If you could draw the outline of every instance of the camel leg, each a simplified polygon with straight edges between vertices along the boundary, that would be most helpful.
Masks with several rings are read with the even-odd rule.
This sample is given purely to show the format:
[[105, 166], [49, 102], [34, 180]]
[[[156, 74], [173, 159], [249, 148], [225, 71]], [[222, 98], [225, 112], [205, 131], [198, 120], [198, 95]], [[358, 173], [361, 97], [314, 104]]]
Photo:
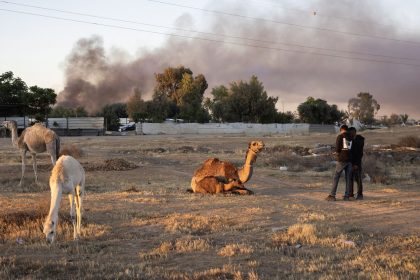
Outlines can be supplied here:
[[239, 187], [241, 188], [235, 188], [231, 190], [233, 194], [246, 195], [250, 195], [254, 194], [254, 192], [244, 187]]
[[35, 153], [31, 153], [33, 164], [33, 168], [35, 176], [35, 183], [37, 186], [38, 182], [37, 167], [37, 162], [36, 155]]
[[74, 232], [74, 239], [77, 239], [76, 221], [75, 214], [75, 195], [73, 194], [69, 194], [68, 197], [69, 197], [70, 211], [70, 215], [73, 226]]
[[24, 176], [26, 165], [26, 150], [22, 150], [24, 151], [21, 151], [22, 169], [21, 179], [19, 185], [19, 186], [23, 188]]
[[202, 187], [199, 181], [198, 183], [196, 182], [194, 190], [194, 193], [202, 193], [204, 194], [209, 193], [207, 189], [203, 188], [203, 185]]
[[82, 193], [80, 185], [79, 184], [76, 188], [76, 208], [77, 214], [76, 212], [77, 220], [77, 231], [78, 237], [81, 233], [81, 229], [82, 211], [82, 207], [83, 193]]

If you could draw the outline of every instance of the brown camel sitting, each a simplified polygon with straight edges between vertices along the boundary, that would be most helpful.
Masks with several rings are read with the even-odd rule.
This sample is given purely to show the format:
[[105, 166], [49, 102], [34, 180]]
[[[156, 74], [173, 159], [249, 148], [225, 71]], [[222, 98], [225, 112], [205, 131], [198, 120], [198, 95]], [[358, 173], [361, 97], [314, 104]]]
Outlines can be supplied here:
[[199, 193], [222, 193], [234, 190], [238, 188], [243, 188], [242, 184], [238, 179], [232, 178], [227, 179], [223, 177], [213, 176], [207, 176], [209, 177], [205, 177], [200, 180], [200, 188], [196, 189], [198, 194]]
[[35, 175], [35, 179], [36, 185], [38, 182], [36, 155], [38, 153], [48, 152], [51, 157], [52, 164], [55, 165], [56, 161], [59, 156], [60, 146], [60, 140], [56, 133], [50, 129], [47, 128], [41, 124], [36, 124], [32, 126], [25, 129], [22, 133], [20, 137], [18, 137], [17, 128], [17, 123], [14, 121], [3, 121], [4, 128], [5, 127], [11, 131], [12, 140], [13, 146], [19, 149], [22, 161], [22, 173], [20, 182], [19, 186], [23, 187], [24, 175], [25, 171], [26, 159], [26, 153], [29, 151], [31, 154], [33, 161], [33, 167]]
[[257, 154], [264, 148], [264, 143], [261, 141], [252, 141], [249, 145], [245, 159], [245, 163], [243, 167], [239, 169], [229, 162], [221, 161], [216, 158], [207, 159], [201, 167], [195, 172], [191, 182], [192, 191], [196, 193], [216, 193], [216, 191], [225, 192], [230, 192], [238, 194], [252, 194], [253, 192], [245, 188], [244, 184], [251, 179], [253, 168], [253, 164], [257, 158]]

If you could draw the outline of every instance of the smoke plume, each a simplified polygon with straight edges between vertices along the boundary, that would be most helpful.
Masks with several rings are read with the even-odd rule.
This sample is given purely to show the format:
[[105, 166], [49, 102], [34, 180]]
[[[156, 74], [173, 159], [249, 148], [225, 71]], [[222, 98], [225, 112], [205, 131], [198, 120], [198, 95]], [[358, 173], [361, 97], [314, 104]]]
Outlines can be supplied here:
[[[256, 45], [267, 48], [247, 47], [224, 43], [173, 37], [169, 37], [161, 47], [148, 52], [144, 52], [137, 58], [128, 60], [106, 52], [100, 37], [83, 38], [78, 41], [66, 61], [66, 84], [64, 90], [58, 96], [59, 105], [76, 106], [83, 106], [91, 113], [97, 112], [106, 104], [126, 101], [137, 88], [150, 98], [154, 84], [154, 73], [161, 72], [165, 67], [183, 65], [190, 68], [196, 74], [203, 73], [209, 84], [209, 88], [237, 80], [248, 80], [250, 76], [255, 74], [263, 83], [269, 95], [278, 96], [285, 109], [294, 111], [299, 103], [305, 101], [308, 96], [324, 99], [345, 109], [349, 99], [356, 96], [360, 92], [370, 92], [382, 107], [378, 115], [394, 113], [407, 113], [412, 117], [420, 117], [417, 106], [420, 86], [420, 67], [397, 64], [404, 63], [420, 65], [420, 34], [401, 30], [391, 23], [383, 22], [387, 18], [386, 9], [380, 6], [377, 1], [352, 1], [342, 2], [319, 0], [312, 5], [322, 8], [322, 13], [312, 14], [283, 10], [279, 7], [260, 9], [244, 8], [243, 1], [224, 5], [213, 1], [211, 8], [217, 10], [236, 11], [241, 14], [273, 20], [271, 21], [254, 20], [211, 14], [202, 15], [209, 21], [209, 32], [256, 39], [261, 41], [251, 41], [184, 32], [185, 35], [243, 44]], [[355, 33], [419, 42], [419, 44], [323, 31], [318, 29], [332, 29]], [[175, 21], [179, 27], [194, 29], [191, 19], [187, 13]], [[280, 42], [340, 50], [345, 50], [352, 53], [346, 53], [269, 43]], [[280, 24], [272, 21], [278, 21], [310, 26], [316, 29], [299, 28], [295, 26]], [[331, 56], [349, 57], [370, 60], [395, 62], [389, 63], [346, 59]], [[368, 56], [362, 53], [382, 54], [389, 57], [376, 57]], [[388, 56], [411, 58], [408, 60], [395, 59]], [[335, 15], [330, 17], [321, 15]], [[285, 50], [302, 51], [291, 52]]]

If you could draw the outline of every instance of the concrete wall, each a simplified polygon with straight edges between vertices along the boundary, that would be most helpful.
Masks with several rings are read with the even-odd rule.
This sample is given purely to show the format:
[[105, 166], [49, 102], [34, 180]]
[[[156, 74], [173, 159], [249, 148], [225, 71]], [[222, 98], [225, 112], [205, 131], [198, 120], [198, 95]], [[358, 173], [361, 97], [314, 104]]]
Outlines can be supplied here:
[[191, 123], [136, 123], [136, 133], [139, 134], [153, 135], [164, 134], [174, 135], [179, 134], [235, 134], [258, 135], [285, 134], [302, 134], [309, 133], [310, 128], [310, 124], [266, 124], [244, 123], [209, 123], [205, 124]]
[[71, 117], [67, 118], [49, 118], [45, 125], [55, 131], [58, 135], [63, 136], [88, 136], [103, 135], [104, 131], [104, 117], [77, 117], [79, 118]]
[[70, 117], [68, 118], [49, 118], [47, 121], [46, 126], [51, 128], [72, 129], [90, 129], [103, 130], [104, 128], [104, 118], [102, 117]]

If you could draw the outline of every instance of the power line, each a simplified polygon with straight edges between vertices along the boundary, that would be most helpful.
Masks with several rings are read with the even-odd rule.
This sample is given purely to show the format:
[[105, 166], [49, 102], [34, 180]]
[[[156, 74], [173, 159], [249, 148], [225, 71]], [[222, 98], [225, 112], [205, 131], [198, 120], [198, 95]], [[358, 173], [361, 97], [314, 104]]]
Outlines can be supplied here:
[[214, 33], [182, 28], [165, 26], [141, 22], [130, 20], [125, 20], [117, 18], [100, 16], [91, 14], [58, 9], [44, 7], [13, 2], [0, 0], [0, 2], [20, 6], [39, 9], [44, 10], [89, 17], [133, 24], [141, 25], [160, 28], [170, 29], [207, 35], [223, 37], [227, 37], [233, 39], [245, 40], [255, 42], [274, 45], [275, 44], [296, 47], [318, 50], [322, 51], [326, 51], [351, 54], [384, 58], [393, 59], [399, 60], [420, 61], [419, 59], [407, 57], [402, 57], [371, 53], [367, 52], [341, 50], [321, 47], [311, 46], [300, 44], [294, 43], [290, 43], [275, 41], [264, 40], [246, 37]]
[[310, 29], [319, 31], [328, 32], [346, 35], [361, 37], [368, 37], [366, 38], [385, 40], [416, 45], [420, 46], [420, 42], [416, 41], [412, 41], [374, 35], [365, 34], [354, 32], [342, 31], [328, 28], [303, 25], [275, 20], [249, 16], [216, 10], [207, 9], [190, 6], [157, 0], [147, 0], [147, 1], [159, 4], [190, 9], [202, 11], [217, 14], [231, 16], [246, 19], [259, 21], [270, 22], [289, 26], [297, 28]]
[[[318, 17], [322, 17], [326, 18], [337, 19], [347, 21], [357, 22], [365, 24], [373, 25], [382, 26], [389, 28], [390, 27], [395, 27], [393, 26], [394, 25], [375, 22], [354, 18], [338, 16], [335, 16], [324, 14], [319, 10], [317, 9], [313, 9], [307, 8], [309, 9], [289, 8], [285, 8], [284, 5], [268, 0], [256, 0], [252, 2], [257, 2], [259, 3], [264, 2], [268, 5], [272, 5], [281, 7], [283, 10], [296, 12]], [[414, 30], [407, 29], [403, 29], [399, 28], [399, 30], [405, 30], [403, 31], [413, 32]], [[251, 1], [253, 0], [248, 0]]]
[[87, 24], [127, 30], [168, 36], [172, 37], [176, 37], [216, 43], [223, 43], [238, 46], [250, 47], [278, 51], [283, 52], [294, 53], [327, 57], [337, 58], [341, 59], [368, 62], [382, 63], [398, 65], [402, 65], [416, 67], [420, 67], [420, 64], [416, 64], [399, 62], [386, 60], [380, 60], [363, 58], [342, 56], [322, 53], [299, 51], [301, 50], [293, 50], [274, 47], [265, 46], [242, 43], [233, 42], [213, 39], [200, 37], [194, 37], [185, 35], [168, 33], [128, 27], [107, 24], [74, 19], [40, 14], [29, 12], [19, 11], [7, 9], [0, 8], [1, 11], [11, 12], [13, 13], [29, 15], [60, 20]]

